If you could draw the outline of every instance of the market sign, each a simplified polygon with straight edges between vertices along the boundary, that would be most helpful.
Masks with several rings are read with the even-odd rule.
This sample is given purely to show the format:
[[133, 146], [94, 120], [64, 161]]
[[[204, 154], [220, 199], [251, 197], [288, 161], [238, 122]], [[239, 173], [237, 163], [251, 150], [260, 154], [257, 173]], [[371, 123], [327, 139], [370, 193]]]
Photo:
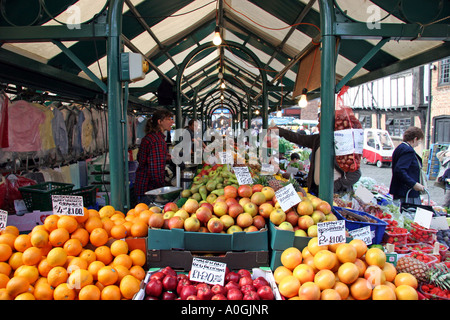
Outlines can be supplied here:
[[64, 195], [52, 195], [52, 201], [53, 213], [58, 215], [62, 215], [83, 216], [84, 214], [84, 205], [82, 196]]
[[253, 180], [248, 168], [249, 167], [243, 166], [245, 167], [233, 167], [234, 172], [239, 185], [249, 185], [253, 184]]
[[280, 189], [275, 192], [276, 198], [281, 207], [282, 210], [286, 212], [287, 210], [301, 202], [301, 200], [298, 194], [295, 190], [292, 184], [288, 184], [288, 185]]
[[212, 285], [219, 284], [223, 286], [225, 281], [226, 263], [197, 258], [193, 258], [189, 280], [197, 282], [204, 282]]
[[7, 211], [3, 210], [0, 209], [0, 231], [4, 229], [7, 225], [8, 213]]
[[355, 239], [359, 239], [364, 241], [366, 245], [371, 245], [372, 243], [372, 233], [369, 225], [365, 227], [359, 228], [358, 229], [350, 230], [349, 231], [350, 236]]
[[318, 223], [317, 226], [318, 246], [328, 245], [342, 243], [346, 243], [345, 220], [339, 220], [335, 221], [330, 221]]

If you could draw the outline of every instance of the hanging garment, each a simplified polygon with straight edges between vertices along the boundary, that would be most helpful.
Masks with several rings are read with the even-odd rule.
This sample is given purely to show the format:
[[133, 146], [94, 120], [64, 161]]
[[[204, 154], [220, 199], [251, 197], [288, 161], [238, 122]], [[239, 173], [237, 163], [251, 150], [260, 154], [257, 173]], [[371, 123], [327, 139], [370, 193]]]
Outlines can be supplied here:
[[94, 128], [92, 118], [92, 114], [90, 110], [86, 107], [82, 108], [82, 112], [84, 116], [84, 121], [82, 122], [81, 129], [81, 137], [82, 147], [85, 153], [90, 154], [91, 154], [95, 151], [96, 147], [96, 142], [94, 132]]
[[68, 151], [68, 137], [67, 133], [66, 124], [64, 120], [64, 115], [60, 109], [58, 109], [55, 102], [49, 106], [52, 111], [54, 116], [52, 122], [52, 129], [54, 141], [57, 149], [63, 156], [67, 155]]
[[66, 106], [62, 105], [59, 109], [62, 113], [63, 114], [66, 127], [68, 143], [68, 148], [67, 153], [68, 155], [72, 155], [73, 151], [73, 133], [75, 125], [76, 125], [77, 117], [75, 113], [72, 109]]
[[8, 113], [9, 99], [3, 94], [4, 93], [0, 94], [0, 148], [6, 148], [9, 146], [8, 135]]
[[40, 134], [41, 138], [41, 151], [45, 153], [52, 149], [56, 148], [55, 142], [53, 136], [52, 125], [52, 121], [54, 117], [52, 110], [50, 108], [40, 104], [34, 103], [31, 105], [40, 110], [44, 113], [45, 117], [44, 121], [40, 124], [39, 129]]

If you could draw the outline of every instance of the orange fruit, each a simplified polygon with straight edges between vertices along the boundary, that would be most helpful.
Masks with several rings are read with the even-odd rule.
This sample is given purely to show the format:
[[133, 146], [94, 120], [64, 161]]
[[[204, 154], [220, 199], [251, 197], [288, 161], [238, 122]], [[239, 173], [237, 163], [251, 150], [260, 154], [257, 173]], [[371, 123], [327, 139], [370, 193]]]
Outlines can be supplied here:
[[78, 295], [78, 299], [81, 300], [100, 300], [101, 294], [101, 293], [100, 289], [96, 286], [91, 284], [84, 287], [79, 291]]
[[35, 287], [34, 293], [33, 293], [36, 300], [53, 300], [53, 293], [54, 289], [47, 283], [44, 282], [37, 285]]
[[49, 265], [53, 267], [59, 266], [63, 266], [66, 262], [67, 258], [67, 254], [65, 250], [63, 248], [59, 247], [54, 247], [56, 248], [51, 249], [47, 256], [47, 260]]
[[63, 228], [58, 228], [50, 232], [49, 237], [49, 242], [55, 247], [62, 247], [66, 241], [70, 239], [70, 235], [67, 229]]
[[367, 250], [367, 246], [365, 242], [363, 240], [359, 239], [354, 239], [349, 242], [349, 244], [356, 248], [357, 254], [357, 258], [361, 258], [366, 252]]
[[302, 256], [301, 252], [298, 248], [294, 247], [291, 247], [284, 250], [281, 255], [281, 261], [282, 265], [291, 270], [292, 270], [300, 264], [301, 264], [302, 260]]
[[330, 289], [331, 287], [332, 289], [335, 284], [336, 280], [336, 278], [333, 272], [327, 269], [325, 269], [318, 271], [315, 275], [314, 279], [314, 283], [315, 283], [319, 286], [320, 290]]
[[46, 246], [48, 244], [49, 240], [49, 233], [45, 230], [37, 230], [32, 232], [30, 240], [33, 247], [42, 248]]
[[6, 288], [6, 286], [9, 280], [10, 280], [9, 276], [8, 276], [4, 274], [0, 274], [0, 288]]
[[343, 282], [345, 284], [350, 284], [357, 280], [359, 276], [359, 270], [357, 266], [353, 263], [349, 262], [345, 262], [339, 267], [338, 271], [338, 275], [339, 281]]
[[372, 293], [372, 300], [396, 300], [396, 295], [394, 290], [390, 286], [381, 284], [374, 287]]
[[354, 263], [358, 268], [359, 270], [359, 277], [363, 277], [364, 274], [367, 267], [366, 263], [362, 260], [358, 258], [357, 258]]
[[102, 262], [106, 265], [112, 262], [114, 257], [113, 256], [109, 247], [104, 245], [103, 246], [97, 247], [94, 251], [97, 258], [96, 257], [97, 260]]
[[287, 298], [290, 298], [295, 296], [298, 295], [298, 292], [301, 285], [300, 281], [294, 276], [293, 275], [291, 276], [287, 276], [282, 279], [278, 285], [278, 287], [280, 294]]
[[319, 250], [314, 256], [313, 260], [315, 265], [317, 269], [322, 270], [326, 269], [331, 270], [336, 265], [337, 261], [337, 259], [336, 254], [328, 250]]
[[8, 260], [11, 256], [13, 252], [11, 247], [8, 244], [2, 243], [0, 245], [0, 262], [4, 262]]
[[145, 210], [148, 210], [149, 208], [147, 204], [143, 203], [139, 203], [135, 206], [134, 210], [135, 214], [139, 214], [141, 212]]
[[58, 266], [57, 267], [53, 267], [48, 273], [47, 277], [47, 281], [50, 286], [54, 288], [56, 288], [59, 284], [64, 283], [67, 281], [68, 277], [69, 276], [67, 271], [64, 267]]
[[89, 213], [87, 208], [84, 207], [83, 210], [83, 215], [78, 216], [80, 215], [74, 216], [74, 217], [79, 224], [81, 224], [85, 222], [89, 217]]
[[12, 269], [15, 270], [22, 265], [23, 265], [23, 261], [22, 259], [23, 253], [21, 252], [13, 252], [8, 262]]
[[17, 297], [13, 300], [36, 300], [33, 294], [29, 292], [24, 292], [26, 293], [22, 293], [16, 296]]
[[105, 229], [109, 236], [111, 235], [111, 231], [115, 224], [110, 218], [102, 218], [102, 228]]
[[17, 236], [11, 233], [5, 233], [0, 235], [0, 244], [6, 244], [10, 246], [12, 248], [14, 248], [14, 243]]
[[131, 275], [132, 275], [136, 278], [141, 281], [145, 278], [146, 273], [144, 269], [141, 266], [135, 265], [129, 269]]
[[147, 224], [149, 224], [148, 223], [150, 216], [155, 212], [148, 210], [144, 210], [140, 212], [138, 218], [137, 218], [138, 220]]
[[6, 291], [10, 297], [14, 299], [16, 296], [27, 291], [30, 285], [29, 281], [25, 278], [20, 276], [13, 276], [8, 282], [6, 286]]
[[365, 260], [368, 265], [375, 265], [381, 267], [379, 268], [383, 268], [386, 262], [386, 256], [384, 252], [381, 249], [377, 248], [371, 248], [366, 251], [365, 258]]
[[34, 232], [39, 231], [46, 231], [48, 234], [48, 231], [46, 229], [43, 225], [36, 225], [29, 233], [30, 237]]
[[31, 266], [36, 265], [41, 261], [42, 255], [41, 249], [37, 247], [29, 247], [31, 248], [27, 248], [23, 253], [22, 258], [23, 264]]
[[7, 225], [0, 233], [0, 234], [4, 234], [9, 233], [15, 235], [17, 237], [20, 233], [19, 229], [17, 227], [12, 225]]
[[397, 286], [394, 291], [395, 291], [396, 296], [397, 300], [418, 300], [418, 294], [416, 290], [412, 287], [411, 286], [402, 284], [402, 285]]
[[397, 271], [395, 267], [392, 263], [386, 262], [383, 268], [383, 271], [385, 275], [386, 279], [386, 281], [393, 282], [397, 274]]
[[115, 214], [115, 210], [113, 206], [109, 205], [105, 205], [107, 206], [104, 206], [98, 211], [100, 218], [106, 217], [110, 218], [111, 216]]
[[96, 260], [96, 255], [94, 251], [89, 249], [83, 249], [79, 256], [80, 257], [86, 260], [88, 263], [89, 264]]
[[31, 242], [31, 238], [29, 234], [19, 234], [21, 235], [17, 236], [14, 242], [14, 247], [17, 251], [22, 252], [23, 252], [28, 248], [32, 246]]
[[8, 292], [6, 288], [0, 288], [0, 301], [5, 300], [12, 300], [12, 299]]
[[364, 274], [364, 278], [369, 281], [372, 285], [372, 288], [376, 287], [375, 286], [384, 284], [386, 280], [385, 274], [384, 273], [380, 267], [373, 265], [369, 266], [368, 266]]
[[82, 251], [83, 247], [79, 239], [71, 238], [73, 239], [69, 239], [64, 243], [63, 247], [67, 254], [71, 256], [78, 256], [81, 251]]
[[292, 273], [300, 282], [302, 284], [306, 282], [313, 282], [315, 274], [314, 270], [311, 266], [304, 264], [300, 264], [296, 267], [295, 267]]
[[123, 240], [116, 240], [110, 245], [111, 254], [115, 257], [121, 254], [128, 254], [129, 247], [127, 242]]
[[105, 266], [98, 270], [97, 277], [99, 282], [105, 286], [112, 285], [116, 283], [118, 279], [119, 275], [115, 268], [111, 266]]
[[76, 292], [75, 289], [71, 288], [70, 287], [67, 283], [61, 283], [55, 288], [53, 292], [53, 296], [54, 300], [75, 300], [76, 296]]
[[93, 277], [92, 275], [88, 270], [84, 269], [76, 269], [69, 275], [68, 279], [67, 283], [68, 283], [70, 288], [79, 289], [80, 289], [84, 287], [93, 283]]
[[70, 233], [74, 232], [78, 227], [78, 223], [76, 219], [74, 217], [70, 216], [63, 215], [58, 219], [57, 224], [58, 228], [63, 228], [67, 230]]
[[394, 281], [395, 286], [406, 285], [410, 286], [415, 289], [417, 289], [418, 285], [418, 281], [417, 280], [412, 274], [408, 273], [398, 273], [395, 278]]
[[293, 274], [291, 270], [283, 266], [278, 266], [274, 271], [274, 278], [276, 283], [279, 284], [282, 279], [287, 276], [292, 276]]
[[11, 272], [12, 269], [10, 265], [8, 264], [10, 263], [4, 262], [0, 262], [0, 273], [3, 274], [7, 275], [9, 276]]
[[366, 300], [370, 298], [372, 294], [372, 287], [371, 283], [367, 280], [363, 278], [358, 278], [355, 282], [350, 285], [350, 292], [352, 297], [357, 300]]
[[114, 225], [111, 229], [111, 237], [115, 239], [121, 239], [126, 237], [127, 235], [127, 228], [122, 224], [120, 225]]
[[338, 291], [334, 289], [330, 288], [331, 289], [326, 289], [321, 292], [321, 300], [342, 300], [342, 299]]
[[103, 288], [101, 292], [101, 300], [120, 300], [122, 296], [121, 297], [121, 292], [118, 286], [114, 285], [108, 285]]
[[39, 271], [36, 266], [33, 266], [23, 265], [21, 266], [15, 270], [14, 275], [15, 276], [22, 277], [28, 280], [29, 284], [34, 284], [39, 277]]
[[135, 294], [139, 291], [140, 287], [140, 281], [131, 275], [127, 275], [120, 281], [119, 288], [120, 290], [123, 297], [123, 298], [128, 299], [132, 299]]
[[121, 265], [127, 268], [127, 269], [131, 268], [132, 264], [132, 260], [129, 255], [125, 254], [120, 254], [114, 258], [113, 262], [113, 266]]
[[46, 217], [44, 221], [44, 226], [47, 231], [50, 232], [58, 228], [57, 223], [59, 219], [59, 216], [57, 215], [50, 215]]
[[87, 270], [88, 268], [88, 264], [86, 260], [80, 257], [72, 257], [67, 265], [66, 270], [70, 273], [75, 270], [78, 269], [82, 269]]
[[90, 233], [96, 228], [101, 228], [103, 227], [103, 223], [100, 217], [98, 216], [92, 216], [94, 217], [89, 217], [85, 222], [84, 224], [84, 228]]
[[349, 262], [353, 262], [352, 263], [356, 260], [357, 256], [357, 252], [356, 248], [352, 245], [345, 243], [343, 243], [338, 246], [336, 250], [336, 254], [338, 259], [341, 263]]
[[298, 294], [299, 300], [320, 300], [321, 292], [320, 288], [319, 287], [316, 283], [312, 282], [304, 282], [300, 287], [298, 291]]
[[118, 281], [120, 282], [124, 276], [131, 274], [129, 270], [129, 269], [122, 265], [114, 265], [114, 269], [118, 272]]
[[328, 246], [327, 245], [323, 246], [318, 246], [318, 239], [317, 237], [313, 237], [308, 241], [308, 245], [307, 246], [308, 250], [313, 256], [318, 252], [322, 250], [327, 250], [328, 248]]
[[106, 230], [102, 228], [94, 228], [90, 234], [90, 241], [94, 246], [98, 247], [103, 245], [106, 244], [109, 238], [108, 234]]
[[132, 261], [132, 265], [135, 266], [144, 266], [146, 262], [146, 255], [142, 250], [138, 249], [133, 249], [129, 254], [130, 257]]
[[89, 218], [92, 217], [100, 217], [99, 212], [97, 210], [93, 209], [89, 209], [87, 210], [88, 212]]
[[139, 222], [134, 222], [131, 227], [131, 236], [136, 237], [146, 237], [148, 234], [148, 227], [147, 223], [138, 221]]
[[49, 241], [46, 246], [45, 244], [45, 246], [40, 248], [43, 256], [47, 256], [48, 252], [53, 248], [53, 246]]
[[307, 245], [306, 247], [303, 248], [302, 253], [302, 257], [303, 259], [307, 257], [312, 257], [312, 255], [308, 249]]
[[72, 240], [73, 239], [78, 239], [83, 247], [85, 247], [89, 242], [89, 233], [86, 229], [82, 228], [79, 228], [69, 235]]
[[90, 264], [89, 265], [87, 270], [90, 272], [93, 277], [94, 280], [98, 280], [97, 275], [98, 275], [98, 271], [103, 267], [105, 267], [105, 265], [103, 262], [96, 260], [98, 261], [94, 261]]
[[333, 287], [340, 295], [342, 300], [344, 300], [348, 298], [349, 294], [349, 287], [344, 283], [340, 281], [336, 281], [335, 285]]
[[312, 269], [313, 267], [314, 273], [316, 273], [320, 270], [315, 266], [314, 261], [314, 256], [308, 256], [310, 257], [303, 258], [303, 264], [309, 265]]

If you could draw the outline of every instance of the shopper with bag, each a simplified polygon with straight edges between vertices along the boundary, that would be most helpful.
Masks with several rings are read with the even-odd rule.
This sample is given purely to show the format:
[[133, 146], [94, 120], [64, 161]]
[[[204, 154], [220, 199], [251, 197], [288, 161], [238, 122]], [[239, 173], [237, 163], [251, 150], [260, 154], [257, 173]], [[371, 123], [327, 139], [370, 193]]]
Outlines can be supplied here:
[[[410, 127], [404, 132], [403, 141], [394, 151], [392, 158], [392, 176], [389, 193], [393, 196], [394, 199], [398, 199], [402, 202], [406, 202], [421, 205], [420, 192], [425, 191], [426, 177], [424, 177], [422, 169], [422, 159], [413, 149], [423, 142], [424, 134], [420, 128], [414, 127]], [[406, 199], [407, 194], [408, 194], [408, 198]]]

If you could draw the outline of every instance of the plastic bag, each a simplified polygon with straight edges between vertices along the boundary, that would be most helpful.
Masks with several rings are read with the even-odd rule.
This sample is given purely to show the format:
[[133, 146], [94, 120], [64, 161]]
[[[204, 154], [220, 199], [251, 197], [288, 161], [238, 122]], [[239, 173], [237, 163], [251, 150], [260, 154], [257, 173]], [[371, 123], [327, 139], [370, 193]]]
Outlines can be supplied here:
[[345, 172], [354, 172], [360, 168], [360, 164], [363, 145], [363, 130], [360, 121], [355, 116], [351, 108], [344, 105], [342, 95], [348, 90], [348, 86], [344, 86], [339, 93], [337, 97], [337, 102], [335, 114], [335, 148], [336, 160], [340, 168]]
[[20, 193], [19, 188], [20, 187], [35, 185], [36, 181], [21, 176], [17, 176], [13, 174], [9, 174], [11, 175], [7, 176], [4, 183], [0, 184], [0, 196], [2, 196], [3, 202], [0, 207], [2, 209], [7, 211], [11, 213], [15, 213], [14, 201], [22, 199], [21, 191]]

